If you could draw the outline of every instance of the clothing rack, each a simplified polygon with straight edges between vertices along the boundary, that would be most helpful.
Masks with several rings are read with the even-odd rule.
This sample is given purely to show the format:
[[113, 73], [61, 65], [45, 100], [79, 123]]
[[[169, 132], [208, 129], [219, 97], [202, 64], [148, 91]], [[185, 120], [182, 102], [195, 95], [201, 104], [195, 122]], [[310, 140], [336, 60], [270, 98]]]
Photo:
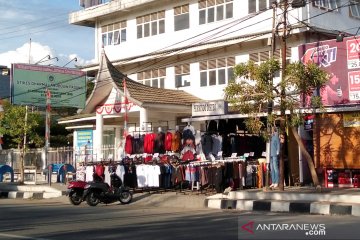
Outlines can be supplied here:
[[[153, 123], [151, 122], [144, 122], [142, 123], [148, 125], [149, 124], [150, 124], [150, 128], [152, 132], [154, 130], [153, 127]], [[146, 129], [148, 129], [147, 125], [146, 127]]]

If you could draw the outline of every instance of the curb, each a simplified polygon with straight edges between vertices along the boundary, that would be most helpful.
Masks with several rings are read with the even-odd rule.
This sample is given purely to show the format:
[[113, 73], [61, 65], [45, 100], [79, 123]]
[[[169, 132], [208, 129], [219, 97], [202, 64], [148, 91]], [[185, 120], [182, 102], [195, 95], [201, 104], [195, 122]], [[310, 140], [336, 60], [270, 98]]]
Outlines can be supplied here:
[[45, 199], [54, 198], [62, 196], [66, 194], [66, 191], [56, 192], [29, 192], [11, 191], [2, 191], [4, 192], [0, 192], [0, 198], [19, 199]]
[[205, 207], [215, 209], [228, 209], [241, 210], [252, 211], [275, 212], [281, 212], [301, 214], [308, 214], [331, 215], [345, 215], [360, 216], [360, 204], [342, 203], [317, 202], [295, 201], [286, 201], [252, 200], [239, 200], [217, 199], [205, 199]]

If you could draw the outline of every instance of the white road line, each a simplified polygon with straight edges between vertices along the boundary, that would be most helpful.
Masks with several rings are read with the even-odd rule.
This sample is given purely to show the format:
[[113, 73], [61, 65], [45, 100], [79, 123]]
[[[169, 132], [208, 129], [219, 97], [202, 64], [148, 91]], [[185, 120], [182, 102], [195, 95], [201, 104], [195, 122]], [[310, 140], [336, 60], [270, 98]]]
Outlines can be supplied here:
[[40, 238], [36, 238], [24, 236], [10, 234], [0, 233], [0, 237], [4, 237], [16, 239], [22, 239], [37, 240], [50, 240], [48, 239]]

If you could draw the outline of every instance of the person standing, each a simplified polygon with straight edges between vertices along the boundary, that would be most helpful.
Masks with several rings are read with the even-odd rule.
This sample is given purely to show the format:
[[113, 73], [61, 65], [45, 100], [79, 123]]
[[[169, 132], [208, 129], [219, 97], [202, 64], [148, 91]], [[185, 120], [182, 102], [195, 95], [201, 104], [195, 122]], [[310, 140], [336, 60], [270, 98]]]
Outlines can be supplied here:
[[271, 177], [272, 183], [269, 187], [274, 188], [278, 187], [279, 179], [279, 169], [278, 158], [280, 150], [280, 142], [279, 135], [277, 131], [276, 127], [274, 127], [272, 133], [270, 141], [270, 163]]

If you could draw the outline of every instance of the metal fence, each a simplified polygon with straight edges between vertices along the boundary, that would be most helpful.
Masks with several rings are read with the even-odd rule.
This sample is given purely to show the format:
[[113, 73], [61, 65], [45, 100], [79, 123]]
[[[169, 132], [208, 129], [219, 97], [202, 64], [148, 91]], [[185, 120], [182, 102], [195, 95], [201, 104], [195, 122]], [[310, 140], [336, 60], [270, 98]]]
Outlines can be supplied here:
[[[104, 145], [102, 148], [102, 154], [98, 157], [93, 149], [80, 150], [76, 150], [72, 147], [52, 148], [48, 148], [48, 158], [46, 164], [45, 161], [45, 152], [44, 148], [32, 149], [26, 151], [24, 162], [24, 166], [35, 167], [37, 171], [42, 171], [45, 164], [47, 166], [50, 164], [70, 164], [75, 167], [77, 162], [90, 162], [95, 161], [106, 160], [110, 158], [114, 159], [116, 155], [114, 145]], [[21, 150], [15, 149], [9, 150], [0, 150], [0, 166], [5, 164], [11, 166], [15, 172], [19, 172], [21, 161], [20, 163]]]
[[[48, 156], [47, 165], [55, 163], [65, 163], [75, 165], [74, 151], [72, 147], [64, 147], [60, 148], [49, 148], [48, 152]], [[37, 171], [41, 171], [43, 166], [45, 162], [45, 151], [42, 147], [37, 149], [31, 149], [26, 152], [24, 160], [24, 166], [30, 166], [35, 167]], [[20, 163], [21, 150], [15, 149], [9, 150], [0, 150], [0, 166], [5, 164], [11, 166], [15, 172], [19, 171], [21, 162]]]

